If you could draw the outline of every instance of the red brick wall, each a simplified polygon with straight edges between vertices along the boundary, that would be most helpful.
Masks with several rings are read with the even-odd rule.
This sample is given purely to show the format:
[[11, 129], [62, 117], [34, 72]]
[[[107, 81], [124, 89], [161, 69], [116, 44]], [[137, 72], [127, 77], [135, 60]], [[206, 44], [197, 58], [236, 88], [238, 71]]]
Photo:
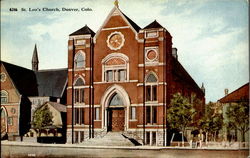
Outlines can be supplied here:
[[[20, 99], [21, 99], [19, 94], [15, 87], [14, 86], [5, 69], [3, 65], [1, 63], [1, 74], [2, 72], [6, 74], [6, 80], [3, 82], [1, 82], [1, 90], [5, 90], [8, 94], [8, 100], [7, 104], [1, 104], [1, 107], [5, 108], [7, 113], [7, 117], [9, 117], [13, 118], [13, 123], [12, 125], [8, 125], [8, 133], [9, 135], [13, 135], [13, 134], [17, 135], [19, 131], [19, 117], [18, 119], [19, 113]], [[15, 109], [15, 113], [13, 113], [13, 109]]]
[[[167, 104], [169, 104], [172, 96], [175, 92], [180, 92], [188, 96], [191, 96], [191, 92], [197, 93], [200, 99], [204, 100], [204, 96], [198, 90], [188, 86], [185, 82], [174, 80], [172, 52], [172, 38], [170, 34], [163, 29], [156, 29], [159, 33], [159, 37], [155, 38], [146, 39], [145, 44], [139, 40], [144, 40], [144, 32], [137, 33], [139, 41], [136, 38], [136, 34], [132, 28], [112, 29], [113, 30], [106, 29], [108, 28], [130, 26], [119, 16], [111, 16], [111, 18], [105, 23], [104, 30], [101, 29], [96, 36], [96, 40], [94, 48], [94, 84], [94, 104], [102, 106], [101, 104], [101, 100], [106, 90], [111, 86], [115, 84], [120, 85], [127, 93], [130, 100], [130, 104], [137, 104], [136, 110], [136, 114], [137, 121], [129, 121], [129, 128], [137, 128], [137, 126], [143, 124], [143, 107], [141, 106], [143, 102], [143, 86], [137, 84], [142, 84], [144, 80], [143, 75], [144, 71], [142, 66], [138, 64], [143, 64], [144, 50], [144, 46], [147, 47], [157, 46], [159, 53], [159, 63], [165, 63], [157, 66], [146, 66], [146, 73], [153, 72], [157, 75], [159, 84], [157, 89], [158, 99], [158, 103], [163, 103], [164, 101], [163, 92], [164, 82], [167, 82], [166, 94]], [[138, 82], [110, 83], [102, 83], [102, 61], [107, 55], [113, 53], [121, 53], [126, 55], [129, 59], [129, 80], [138, 80]], [[113, 31], [121, 32], [125, 38], [124, 46], [117, 50], [111, 50], [107, 45], [107, 38]], [[90, 84], [90, 70], [74, 71], [74, 80], [76, 80], [79, 75], [83, 75], [85, 80], [85, 86]], [[90, 48], [76, 46], [75, 52], [82, 49], [86, 54], [86, 67], [90, 68]], [[71, 99], [72, 95], [71, 93], [72, 77], [72, 71], [69, 71], [68, 87], [68, 99], [67, 101], [70, 108], [72, 103]], [[159, 105], [157, 113], [157, 125], [163, 125], [163, 106]], [[69, 50], [68, 55], [68, 59], [69, 69], [72, 69], [72, 50]], [[89, 105], [89, 89], [85, 88], [85, 105]], [[85, 124], [89, 123], [88, 108], [85, 108]], [[68, 119], [67, 123], [71, 125], [71, 109], [68, 109]], [[95, 121], [95, 128], [101, 128], [101, 121]], [[89, 38], [86, 38], [86, 44], [90, 43]], [[72, 40], [69, 40], [69, 46], [72, 46]], [[100, 114], [102, 114], [102, 110], [100, 108]], [[164, 78], [164, 70], [166, 72]], [[99, 117], [103, 120], [102, 116]]]

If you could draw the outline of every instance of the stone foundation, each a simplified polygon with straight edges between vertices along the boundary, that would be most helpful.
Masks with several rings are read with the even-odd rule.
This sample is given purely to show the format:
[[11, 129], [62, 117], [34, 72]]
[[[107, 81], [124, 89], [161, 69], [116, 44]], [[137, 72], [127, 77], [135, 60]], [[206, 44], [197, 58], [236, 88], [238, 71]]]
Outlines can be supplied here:
[[[154, 130], [150, 129], [152, 130], [146, 130], [150, 135], [150, 143], [146, 145], [159, 146], [163, 146], [163, 131], [161, 130]], [[141, 144], [143, 144], [143, 132], [140, 128], [140, 130], [130, 130], [122, 132], [126, 137], [135, 139], [137, 141]], [[80, 143], [89, 139], [89, 130], [87, 129], [83, 129], [85, 130], [76, 130], [73, 132], [78, 132], [78, 142], [73, 142], [76, 143]], [[106, 129], [95, 129], [94, 134], [94, 138], [100, 138], [104, 137], [107, 133]], [[67, 144], [71, 144], [72, 142], [72, 131], [73, 130], [69, 129], [67, 131]], [[151, 143], [153, 142], [153, 132], [157, 133], [156, 134], [156, 142], [155, 144]], [[80, 132], [83, 132], [84, 139], [80, 138]], [[76, 137], [76, 135], [73, 136]]]

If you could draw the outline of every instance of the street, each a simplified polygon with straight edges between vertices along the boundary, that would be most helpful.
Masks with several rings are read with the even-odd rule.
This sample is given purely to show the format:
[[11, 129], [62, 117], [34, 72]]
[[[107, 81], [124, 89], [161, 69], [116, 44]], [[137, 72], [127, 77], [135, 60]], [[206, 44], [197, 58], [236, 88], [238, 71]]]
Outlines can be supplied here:
[[16, 144], [1, 143], [1, 158], [16, 158], [33, 157], [37, 157], [41, 158], [46, 157], [64, 157], [68, 158], [77, 157], [128, 157], [152, 158], [150, 157], [157, 158], [201, 158], [199, 157], [206, 158], [246, 158], [249, 154], [249, 150], [232, 150], [198, 149], [177, 149], [173, 148], [153, 147], [148, 146], [140, 147], [92, 147], [75, 145], [67, 144], [38, 144], [34, 145], [30, 144], [24, 144], [20, 143]]

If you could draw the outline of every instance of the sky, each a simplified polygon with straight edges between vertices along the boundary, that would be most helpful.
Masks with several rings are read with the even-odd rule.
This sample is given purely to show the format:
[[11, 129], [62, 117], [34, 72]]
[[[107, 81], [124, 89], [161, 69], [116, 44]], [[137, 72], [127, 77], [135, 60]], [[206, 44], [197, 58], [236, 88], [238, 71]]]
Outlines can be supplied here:
[[[123, 12], [142, 28], [156, 20], [169, 31], [173, 38], [173, 47], [178, 48], [178, 60], [200, 87], [203, 82], [206, 89], [206, 102], [212, 101], [214, 102], [223, 97], [225, 88], [229, 88], [229, 93], [240, 87], [249, 81], [249, 59], [248, 6], [249, 2], [245, 0], [154, 0], [119, 0], [119, 8]], [[114, 6], [114, 0], [76, 0], [72, 1], [64, 0], [21, 0], [1, 0], [1, 60], [31, 69], [31, 60], [35, 44], [37, 44], [39, 60], [39, 69], [46, 69], [63, 68], [67, 67], [67, 42], [70, 34], [79, 29], [87, 24], [95, 33], [100, 28], [107, 16]], [[93, 11], [62, 11], [58, 12], [40, 11], [29, 11], [29, 8], [38, 10], [44, 8], [88, 8]], [[10, 11], [11, 8], [17, 8], [19, 11]], [[20, 11], [23, 7], [27, 11]]]

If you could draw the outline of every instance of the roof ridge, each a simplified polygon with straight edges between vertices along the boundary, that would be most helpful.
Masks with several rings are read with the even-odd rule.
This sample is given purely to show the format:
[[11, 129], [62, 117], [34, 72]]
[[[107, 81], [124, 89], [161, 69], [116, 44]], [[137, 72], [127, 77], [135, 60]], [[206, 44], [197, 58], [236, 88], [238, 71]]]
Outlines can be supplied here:
[[0, 63], [4, 63], [9, 65], [18, 67], [23, 69], [28, 70], [33, 72], [33, 70], [29, 69], [25, 67], [24, 67], [14, 64], [1, 60], [0, 59]]
[[133, 28], [134, 26], [134, 28], [137, 32], [142, 28], [132, 20], [124, 13], [119, 9], [120, 13], [121, 12], [131, 25]]
[[225, 96], [218, 100], [221, 100], [226, 97], [237, 91], [242, 88], [246, 86], [247, 85], [249, 85], [249, 82], [247, 82], [247, 83], [236, 89]]

